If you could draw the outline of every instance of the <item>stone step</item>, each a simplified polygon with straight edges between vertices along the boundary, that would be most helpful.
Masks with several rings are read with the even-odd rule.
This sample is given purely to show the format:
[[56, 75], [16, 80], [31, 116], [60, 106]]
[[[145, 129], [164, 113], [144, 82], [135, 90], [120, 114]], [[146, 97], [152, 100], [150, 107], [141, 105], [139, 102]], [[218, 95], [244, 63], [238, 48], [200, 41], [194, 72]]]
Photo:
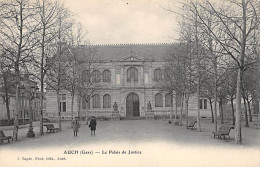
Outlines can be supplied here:
[[146, 118], [144, 117], [120, 117], [120, 120], [144, 120]]

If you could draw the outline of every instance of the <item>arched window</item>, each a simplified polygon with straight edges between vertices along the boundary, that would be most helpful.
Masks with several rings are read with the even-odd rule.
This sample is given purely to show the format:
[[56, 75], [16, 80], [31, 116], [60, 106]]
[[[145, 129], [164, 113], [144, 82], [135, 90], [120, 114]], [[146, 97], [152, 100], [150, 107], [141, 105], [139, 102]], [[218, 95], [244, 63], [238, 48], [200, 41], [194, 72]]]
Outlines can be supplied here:
[[103, 82], [111, 82], [111, 72], [108, 70], [104, 70], [103, 73]]
[[171, 93], [170, 95], [169, 93], [165, 95], [165, 107], [171, 107], [172, 100]]
[[100, 82], [101, 78], [100, 80], [100, 71], [96, 70], [94, 70], [92, 74], [93, 74], [92, 79], [93, 82]]
[[96, 94], [97, 95], [94, 95], [92, 99], [93, 103], [93, 108], [100, 108], [100, 96]]
[[155, 95], [155, 107], [163, 107], [163, 101], [162, 94], [158, 93]]
[[155, 69], [154, 74], [154, 81], [157, 81], [158, 82], [162, 80], [162, 73], [161, 69]]
[[111, 108], [111, 96], [109, 94], [105, 94], [103, 97], [103, 108]]
[[134, 67], [130, 67], [127, 71], [127, 82], [132, 82], [130, 81], [138, 82], [138, 70]]
[[89, 70], [85, 70], [83, 71], [82, 72], [82, 81], [85, 82], [90, 82], [90, 77], [91, 79], [90, 72]]

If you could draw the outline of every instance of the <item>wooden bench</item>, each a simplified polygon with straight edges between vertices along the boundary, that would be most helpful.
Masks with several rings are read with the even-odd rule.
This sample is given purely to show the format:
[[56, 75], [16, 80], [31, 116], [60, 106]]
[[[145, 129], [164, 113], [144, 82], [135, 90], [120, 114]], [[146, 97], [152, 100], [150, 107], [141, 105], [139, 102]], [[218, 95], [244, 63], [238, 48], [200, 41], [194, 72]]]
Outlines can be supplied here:
[[8, 140], [8, 144], [10, 142], [10, 138], [12, 140], [14, 139], [10, 136], [5, 136], [4, 132], [1, 130], [0, 131], [0, 143], [2, 144], [4, 140]]
[[180, 121], [178, 119], [173, 121], [169, 120], [169, 124], [173, 123], [175, 125], [179, 125]]
[[187, 126], [186, 125], [187, 129], [194, 129], [195, 128], [195, 124], [198, 122], [195, 120], [191, 121]]
[[230, 140], [229, 132], [230, 134], [231, 129], [235, 128], [231, 126], [221, 126], [217, 132], [212, 132], [214, 136], [215, 139], [216, 136], [221, 139], [222, 135], [223, 136], [225, 140], [225, 136], [228, 136]]
[[47, 133], [48, 131], [54, 133], [55, 133], [56, 130], [58, 133], [59, 129], [60, 128], [55, 128], [53, 124], [45, 124], [44, 127], [45, 125], [47, 129]]
[[254, 122], [254, 126], [258, 129], [260, 126], [260, 122], [256, 122], [255, 124]]

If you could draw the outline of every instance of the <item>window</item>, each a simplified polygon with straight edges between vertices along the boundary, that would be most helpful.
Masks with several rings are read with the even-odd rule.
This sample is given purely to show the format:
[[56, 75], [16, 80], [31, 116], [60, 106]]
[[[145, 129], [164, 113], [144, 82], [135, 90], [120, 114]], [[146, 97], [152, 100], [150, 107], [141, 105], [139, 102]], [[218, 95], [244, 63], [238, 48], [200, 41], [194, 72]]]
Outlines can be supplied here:
[[134, 67], [130, 67], [127, 71], [127, 82], [132, 82], [130, 81], [138, 82], [138, 72], [136, 68]]
[[166, 94], [165, 97], [165, 107], [171, 107], [172, 99], [171, 94]]
[[200, 99], [200, 109], [207, 109], [207, 99]]
[[159, 93], [158, 92], [155, 96], [155, 107], [163, 107], [163, 99], [161, 94]]
[[157, 81], [158, 82], [162, 80], [162, 73], [161, 69], [156, 69], [154, 72], [154, 81]]
[[66, 112], [66, 94], [60, 94], [60, 103], [59, 107], [61, 112]]
[[90, 76], [91, 78], [90, 73], [90, 71], [89, 70], [86, 70], [82, 71], [82, 81], [85, 82], [90, 82]]
[[100, 108], [100, 96], [96, 94], [95, 96], [94, 94], [92, 101], [93, 99], [93, 108]]
[[104, 70], [103, 73], [103, 82], [111, 82], [111, 72], [108, 70]]
[[97, 82], [96, 83], [100, 82], [101, 79], [100, 78], [101, 74], [100, 76], [100, 71], [96, 70], [94, 71], [93, 72], [93, 77], [92, 78], [93, 82]]
[[87, 106], [89, 110], [90, 106], [90, 100], [89, 96], [84, 95], [84, 97], [82, 97], [82, 109], [86, 109]]
[[111, 108], [111, 98], [109, 94], [107, 94], [103, 96], [103, 108]]

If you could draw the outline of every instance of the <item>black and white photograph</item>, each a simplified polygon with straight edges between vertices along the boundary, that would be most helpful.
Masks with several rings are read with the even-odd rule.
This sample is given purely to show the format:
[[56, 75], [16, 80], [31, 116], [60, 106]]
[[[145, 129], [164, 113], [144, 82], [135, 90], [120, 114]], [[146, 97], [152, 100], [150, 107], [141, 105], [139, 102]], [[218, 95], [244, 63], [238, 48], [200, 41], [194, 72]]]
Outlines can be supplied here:
[[260, 0], [254, 0], [0, 0], [0, 167], [260, 167]]

